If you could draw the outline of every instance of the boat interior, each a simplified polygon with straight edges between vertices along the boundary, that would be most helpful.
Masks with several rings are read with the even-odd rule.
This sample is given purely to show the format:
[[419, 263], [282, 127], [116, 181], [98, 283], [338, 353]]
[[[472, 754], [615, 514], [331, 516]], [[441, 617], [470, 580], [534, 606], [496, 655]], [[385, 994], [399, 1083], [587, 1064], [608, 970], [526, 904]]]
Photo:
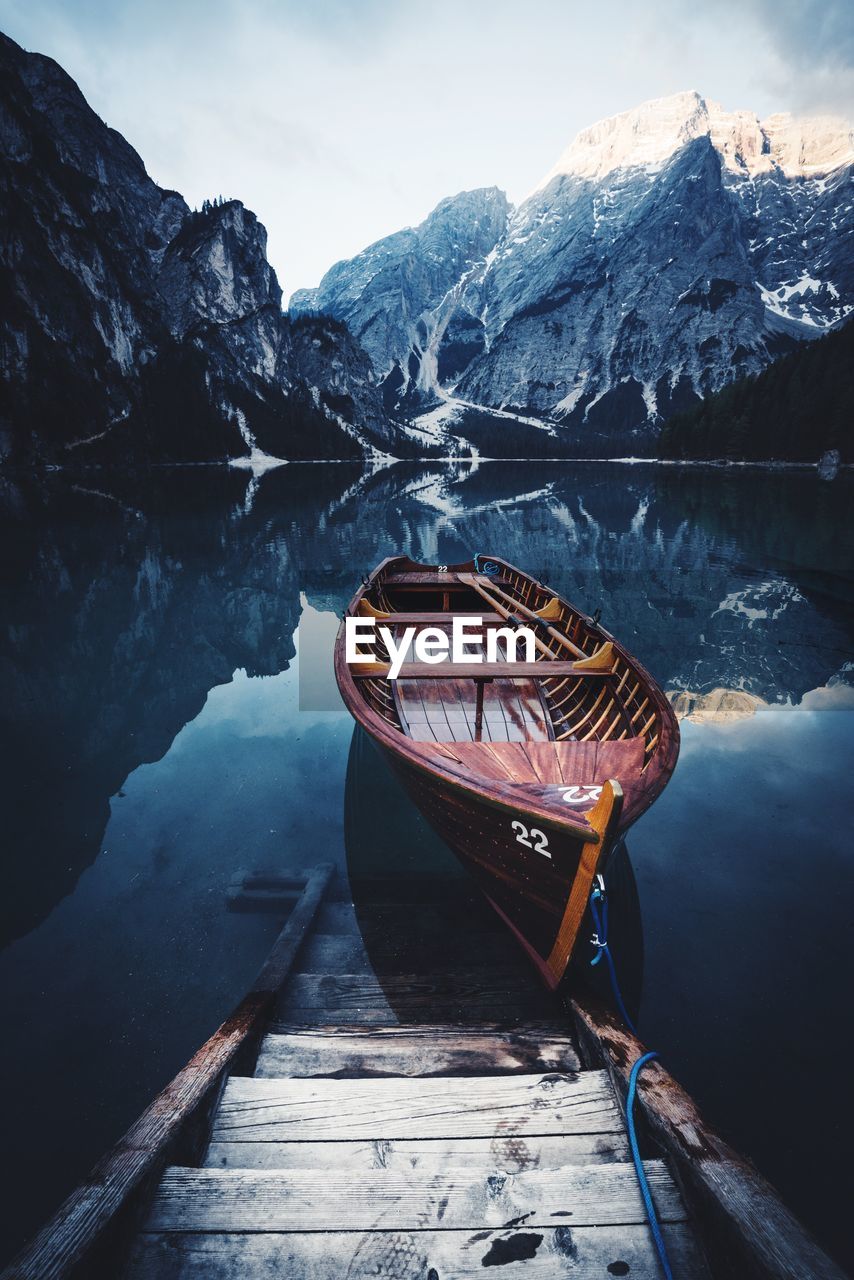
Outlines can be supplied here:
[[[535, 631], [539, 672], [505, 677], [435, 676], [390, 680], [379, 675], [358, 681], [363, 698], [391, 725], [418, 742], [441, 748], [455, 743], [455, 757], [484, 772], [485, 759], [480, 744], [487, 743], [502, 775], [509, 765], [518, 780], [518, 768], [528, 778], [551, 783], [578, 780], [579, 746], [612, 746], [608, 752], [598, 751], [603, 767], [613, 770], [617, 760], [641, 772], [653, 757], [660, 735], [660, 713], [646, 680], [591, 621], [533, 579], [505, 565], [495, 565], [496, 573], [399, 569], [393, 563], [366, 588], [356, 610], [392, 628], [396, 639], [406, 626], [438, 627], [450, 634], [454, 616], [481, 617], [485, 626], [525, 625]], [[506, 661], [506, 648], [498, 639], [496, 658]], [[561, 670], [550, 676], [549, 663], [560, 663]], [[535, 744], [551, 744], [543, 751], [529, 751]]]

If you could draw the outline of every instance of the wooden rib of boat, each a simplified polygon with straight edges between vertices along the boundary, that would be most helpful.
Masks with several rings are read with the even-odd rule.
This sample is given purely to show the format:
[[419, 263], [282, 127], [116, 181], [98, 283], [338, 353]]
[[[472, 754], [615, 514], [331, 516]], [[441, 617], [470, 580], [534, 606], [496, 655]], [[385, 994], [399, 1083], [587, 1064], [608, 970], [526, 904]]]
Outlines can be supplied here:
[[403, 556], [384, 560], [366, 579], [348, 607], [345, 617], [372, 617], [398, 639], [404, 628], [438, 628], [450, 635], [455, 616], [480, 617], [485, 628], [527, 626], [535, 632], [536, 661], [508, 663], [506, 640], [498, 636], [496, 662], [404, 663], [398, 679], [389, 679], [391, 654], [378, 642], [365, 662], [347, 663], [344, 622], [335, 647], [335, 675], [347, 708], [384, 751], [419, 809], [462, 861], [553, 988], [562, 980], [577, 940], [594, 881], [629, 828], [660, 794], [675, 766], [679, 744], [678, 726], [670, 705], [648, 672], [609, 632], [536, 579], [499, 558], [478, 556], [470, 562], [445, 566], [422, 566]]

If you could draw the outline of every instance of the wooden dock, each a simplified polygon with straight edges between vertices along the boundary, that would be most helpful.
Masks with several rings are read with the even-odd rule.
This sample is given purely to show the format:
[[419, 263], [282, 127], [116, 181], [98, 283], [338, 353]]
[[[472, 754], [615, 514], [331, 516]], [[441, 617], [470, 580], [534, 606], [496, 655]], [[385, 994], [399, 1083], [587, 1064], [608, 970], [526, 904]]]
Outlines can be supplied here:
[[[630, 1038], [607, 1044], [624, 1033], [579, 1005], [571, 1012], [540, 987], [500, 924], [466, 885], [365, 885], [358, 891], [358, 919], [350, 900], [322, 899], [330, 871], [323, 868], [307, 876], [285, 928], [252, 993], [4, 1275], [4, 1280], [57, 1280], [64, 1276], [122, 1276], [127, 1280], [220, 1280], [279, 1276], [294, 1280], [464, 1280], [496, 1266], [503, 1280], [658, 1279], [660, 1270], [628, 1148], [623, 1111], [625, 1069], [638, 1053]], [[645, 1165], [677, 1280], [748, 1276], [841, 1279], [841, 1274], [794, 1221], [762, 1180], [691, 1116], [696, 1163], [712, 1160], [711, 1180], [728, 1178], [738, 1200], [747, 1169], [752, 1227], [714, 1237], [726, 1243], [723, 1262], [710, 1266], [707, 1206], [677, 1157], [668, 1162], [668, 1126], [684, 1128], [685, 1096], [659, 1067], [650, 1098], [659, 1122]], [[264, 897], [294, 898], [294, 887], [255, 876], [231, 895], [234, 910], [262, 906]], [[776, 1252], [762, 1235], [764, 1218], [780, 1245]], [[679, 1185], [701, 1209], [696, 1222]]]
[[[652, 1280], [660, 1275], [612, 1081], [604, 1070], [583, 1070], [564, 1009], [540, 989], [496, 918], [458, 884], [453, 898], [424, 903], [424, 888], [412, 895], [421, 905], [381, 896], [359, 906], [374, 960], [385, 944], [399, 949], [375, 977], [351, 904], [335, 901], [321, 907], [316, 931], [305, 946], [264, 1035], [252, 1075], [229, 1077], [212, 1118], [209, 1144], [199, 1168], [167, 1167], [135, 1242], [127, 1273], [132, 1280], [283, 1276], [327, 1280], [332, 1277], [457, 1278], [483, 1274], [484, 1267], [499, 1266], [501, 1277], [621, 1276]], [[679, 1192], [664, 1162], [652, 1158], [646, 1165], [678, 1277], [706, 1276], [704, 1260]], [[460, 908], [479, 933], [480, 966], [461, 977], [458, 962], [442, 957], [442, 936], [458, 936]], [[433, 971], [406, 973], [406, 938], [423, 957], [423, 931], [431, 932], [437, 945]]]

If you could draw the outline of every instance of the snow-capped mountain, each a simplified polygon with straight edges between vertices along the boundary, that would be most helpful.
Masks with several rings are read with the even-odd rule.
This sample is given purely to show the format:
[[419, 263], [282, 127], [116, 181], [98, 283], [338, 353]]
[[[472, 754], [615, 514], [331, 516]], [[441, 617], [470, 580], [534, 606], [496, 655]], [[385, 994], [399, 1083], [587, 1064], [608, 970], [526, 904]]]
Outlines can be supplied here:
[[[480, 323], [469, 324], [464, 310], [459, 310], [456, 326], [446, 335], [440, 321], [452, 297], [458, 295], [473, 267], [492, 251], [506, 231], [510, 207], [505, 194], [494, 187], [462, 193], [442, 201], [420, 226], [404, 229], [373, 244], [350, 261], [339, 263], [327, 272], [318, 288], [297, 291], [290, 300], [291, 312], [324, 312], [345, 321], [371, 358], [382, 383], [388, 406], [411, 402], [417, 392], [430, 394], [437, 382], [456, 376], [484, 347], [484, 331]], [[437, 351], [437, 337], [443, 335], [441, 360]]]
[[[495, 243], [440, 290], [420, 288], [421, 272], [387, 262], [382, 293], [397, 300], [367, 346], [379, 378], [394, 370], [434, 398], [452, 393], [466, 402], [540, 415], [569, 435], [629, 443], [632, 436], [738, 377], [760, 370], [779, 354], [841, 322], [854, 308], [854, 136], [849, 125], [832, 118], [800, 119], [778, 114], [762, 121], [747, 111], [731, 112], [693, 92], [653, 101], [593, 126], [578, 135], [535, 191], [513, 213]], [[375, 266], [387, 241], [332, 269], [312, 296], [313, 303], [346, 320], [357, 335], [373, 323]], [[446, 216], [446, 201], [427, 219], [433, 228]]]
[[5, 218], [0, 271], [5, 288], [0, 347], [5, 396], [0, 415], [0, 461], [60, 463], [224, 460], [264, 452], [280, 456], [355, 456], [396, 447], [400, 433], [386, 417], [367, 357], [343, 325], [329, 319], [292, 319], [282, 313], [279, 282], [266, 257], [266, 232], [256, 217], [237, 200], [219, 201], [193, 213], [179, 194], [156, 186], [133, 147], [95, 115], [72, 79], [51, 59], [25, 51], [0, 35], [0, 172]]

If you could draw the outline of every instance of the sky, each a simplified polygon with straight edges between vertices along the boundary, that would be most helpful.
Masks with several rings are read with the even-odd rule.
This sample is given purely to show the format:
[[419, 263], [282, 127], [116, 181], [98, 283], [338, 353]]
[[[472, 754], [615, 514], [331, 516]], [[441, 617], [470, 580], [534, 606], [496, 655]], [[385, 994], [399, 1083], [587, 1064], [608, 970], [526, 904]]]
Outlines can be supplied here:
[[156, 182], [181, 192], [192, 206], [219, 195], [240, 198], [268, 228], [268, 253], [285, 292], [317, 284], [325, 269], [385, 235], [422, 220], [443, 196], [496, 184], [516, 203], [532, 190], [580, 128], [648, 99], [693, 88], [730, 110], [830, 112], [854, 119], [854, 4], [849, 0], [603, 0], [587, 4], [558, 0], [235, 0], [0, 0], [0, 28], [26, 48], [51, 55], [72, 75], [95, 110], [135, 146]]

